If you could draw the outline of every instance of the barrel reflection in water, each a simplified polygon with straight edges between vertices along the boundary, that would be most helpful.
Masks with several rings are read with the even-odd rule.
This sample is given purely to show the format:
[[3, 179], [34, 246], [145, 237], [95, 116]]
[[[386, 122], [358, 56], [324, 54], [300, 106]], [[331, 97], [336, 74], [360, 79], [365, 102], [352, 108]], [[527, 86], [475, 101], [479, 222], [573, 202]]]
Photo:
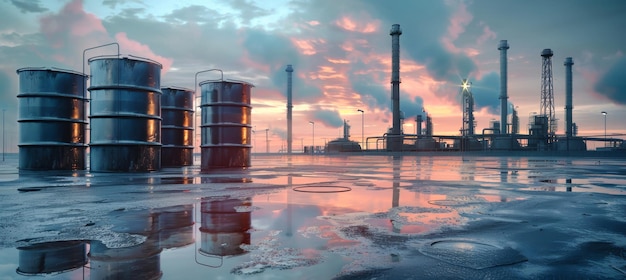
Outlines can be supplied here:
[[19, 116], [18, 120], [20, 127], [19, 160], [19, 169], [26, 170], [80, 170], [85, 169], [85, 111], [85, 87], [86, 75], [66, 70], [39, 68], [23, 68], [16, 71], [19, 76]]
[[201, 225], [200, 229], [201, 239], [201, 247], [198, 251], [203, 255], [219, 257], [238, 255], [246, 253], [240, 246], [243, 244], [250, 244], [251, 213], [250, 208], [252, 204], [251, 199], [247, 198], [242, 199], [226, 197], [204, 197], [201, 202]]
[[251, 134], [251, 111], [250, 98], [252, 85], [244, 82], [222, 81], [205, 81], [200, 83], [201, 89], [201, 112], [202, 116], [201, 131], [201, 170], [207, 170], [217, 168], [246, 167], [250, 166]]
[[162, 167], [179, 166], [188, 166], [193, 164], [193, 112], [193, 99], [194, 91], [189, 89], [173, 87], [161, 88], [162, 93], [161, 100], [161, 109], [162, 124], [161, 128], [162, 138], [162, 153], [161, 157]]
[[160, 260], [160, 254], [162, 250], [159, 239], [158, 228], [158, 215], [146, 210], [144, 211], [114, 211], [110, 213], [111, 218], [114, 223], [112, 230], [116, 232], [121, 232], [146, 236], [146, 240], [142, 243], [135, 246], [119, 248], [108, 248], [105, 244], [100, 241], [91, 241], [89, 257], [90, 259], [90, 273], [91, 279], [160, 279], [162, 275]]
[[17, 269], [18, 274], [30, 275], [51, 274], [49, 273], [63, 272], [79, 268], [87, 263], [86, 243], [81, 241], [59, 241], [57, 242], [49, 242], [36, 244], [28, 246], [18, 247], [19, 255], [19, 266]]
[[175, 206], [155, 209], [158, 213], [158, 222], [160, 246], [164, 249], [168, 249], [182, 247], [193, 243], [194, 241], [193, 229], [194, 225], [193, 209], [193, 205], [181, 205]]
[[89, 60], [91, 78], [89, 90], [91, 95], [90, 112], [91, 127], [90, 156], [90, 171], [118, 172], [137, 171], [152, 171], [160, 169], [161, 159], [161, 96], [160, 83], [161, 65], [152, 61], [136, 59], [111, 57], [98, 57]]

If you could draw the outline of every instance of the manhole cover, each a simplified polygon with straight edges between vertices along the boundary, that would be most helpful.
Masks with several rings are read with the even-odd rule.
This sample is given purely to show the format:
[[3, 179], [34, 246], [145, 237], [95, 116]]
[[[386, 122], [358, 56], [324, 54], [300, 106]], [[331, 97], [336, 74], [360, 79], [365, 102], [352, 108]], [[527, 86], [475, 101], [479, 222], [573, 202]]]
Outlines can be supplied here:
[[451, 264], [476, 269], [481, 269], [499, 266], [509, 265], [527, 261], [527, 258], [517, 251], [509, 247], [503, 248], [488, 244], [469, 240], [442, 240], [426, 244], [420, 251], [425, 255]]
[[299, 192], [316, 193], [330, 193], [347, 192], [353, 190], [349, 187], [341, 186], [321, 186], [315, 185], [317, 186], [301, 186], [295, 187], [291, 190]]

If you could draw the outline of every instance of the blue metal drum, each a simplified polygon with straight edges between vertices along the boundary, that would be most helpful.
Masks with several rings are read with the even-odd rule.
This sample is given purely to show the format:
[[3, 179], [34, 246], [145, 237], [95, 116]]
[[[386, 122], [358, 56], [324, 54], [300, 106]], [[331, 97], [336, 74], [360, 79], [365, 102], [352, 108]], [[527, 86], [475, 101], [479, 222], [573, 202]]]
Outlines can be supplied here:
[[91, 101], [90, 106], [90, 170], [97, 172], [138, 172], [159, 170], [161, 162], [161, 101], [160, 78], [162, 66], [152, 60], [132, 58], [104, 57], [97, 57], [89, 60], [91, 75], [91, 80], [89, 89]]
[[175, 87], [166, 87], [161, 89], [162, 93], [161, 100], [161, 115], [162, 119], [161, 132], [162, 145], [161, 158], [161, 166], [164, 167], [193, 165], [193, 142], [194, 136], [193, 119], [194, 111], [193, 104], [194, 94], [193, 90]]
[[18, 120], [20, 128], [19, 157], [19, 170], [80, 170], [85, 169], [85, 129], [86, 125], [85, 116], [85, 90], [86, 76], [80, 73], [67, 70], [31, 67], [18, 69], [19, 81], [19, 92], [17, 96], [19, 101], [19, 115]]
[[201, 89], [201, 170], [207, 170], [217, 168], [223, 168], [246, 167], [250, 166], [251, 136], [251, 109], [250, 101], [252, 85], [244, 82], [230, 81], [205, 81], [200, 83]]

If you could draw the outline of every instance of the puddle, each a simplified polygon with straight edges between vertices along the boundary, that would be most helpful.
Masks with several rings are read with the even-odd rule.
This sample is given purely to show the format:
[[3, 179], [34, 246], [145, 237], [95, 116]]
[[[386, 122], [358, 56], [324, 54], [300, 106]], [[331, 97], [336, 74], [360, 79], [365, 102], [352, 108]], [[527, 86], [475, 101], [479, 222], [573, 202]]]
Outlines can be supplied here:
[[[592, 240], [612, 240], [617, 244], [626, 244], [621, 227], [624, 222], [626, 179], [615, 175], [624, 173], [623, 160], [603, 160], [601, 167], [597, 161], [581, 159], [569, 162], [564, 160], [537, 161], [526, 158], [499, 158], [351, 156], [281, 156], [253, 157], [253, 167], [246, 170], [201, 173], [198, 167], [173, 168], [146, 174], [104, 174], [84, 172], [19, 174], [16, 168], [4, 168], [0, 175], [0, 275], [7, 279], [51, 278], [132, 278], [137, 271], [151, 278], [176, 279], [183, 275], [188, 279], [225, 278], [300, 279], [329, 279], [354, 276], [403, 279], [417, 271], [430, 272], [425, 276], [488, 278], [505, 275], [509, 278], [556, 278], [563, 269], [583, 278], [592, 278], [596, 275], [619, 278], [624, 267], [621, 259], [601, 268], [586, 260], [594, 250], [583, 246], [577, 267], [553, 268], [554, 264], [545, 258], [568, 255], [567, 249]], [[549, 240], [551, 229], [562, 228], [559, 237], [570, 242], [569, 246], [533, 246], [537, 240]], [[433, 266], [452, 274], [432, 274]]]

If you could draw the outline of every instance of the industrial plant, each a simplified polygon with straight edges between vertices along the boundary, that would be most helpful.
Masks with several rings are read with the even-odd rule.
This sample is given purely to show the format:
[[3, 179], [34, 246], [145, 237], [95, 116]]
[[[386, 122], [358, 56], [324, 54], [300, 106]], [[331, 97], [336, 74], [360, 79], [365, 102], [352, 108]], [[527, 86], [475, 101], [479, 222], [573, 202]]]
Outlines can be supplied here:
[[463, 79], [460, 90], [463, 114], [460, 135], [433, 135], [432, 116], [426, 114], [426, 130], [422, 130], [423, 115], [417, 114], [416, 120], [416, 134], [408, 134], [403, 132], [401, 124], [403, 120], [399, 99], [400, 79], [400, 48], [399, 39], [402, 32], [398, 24], [393, 24], [390, 32], [392, 43], [391, 94], [392, 128], [381, 136], [369, 137], [365, 144], [364, 150], [399, 152], [410, 151], [514, 151], [537, 152], [566, 152], [578, 152], [587, 151], [586, 141], [610, 141], [613, 150], [626, 150], [625, 142], [621, 139], [612, 139], [593, 137], [583, 137], [577, 136], [577, 127], [573, 120], [572, 111], [573, 107], [572, 72], [573, 58], [567, 57], [564, 63], [566, 75], [565, 106], [565, 135], [557, 135], [557, 119], [555, 112], [552, 66], [553, 51], [545, 48], [540, 54], [542, 60], [540, 106], [539, 114], [533, 114], [529, 119], [528, 134], [519, 134], [520, 124], [518, 113], [515, 108], [511, 108], [511, 119], [508, 118], [508, 64], [507, 51], [510, 47], [507, 40], [501, 40], [497, 47], [500, 53], [500, 120], [491, 122], [490, 126], [477, 131], [474, 116], [474, 99], [471, 87], [471, 81]]
[[[197, 74], [220, 69], [201, 71], [196, 74], [195, 86], [201, 86], [199, 104], [194, 105], [196, 90], [179, 87], [161, 87], [161, 66], [160, 62], [134, 56], [120, 57], [118, 45], [117, 55], [99, 56], [88, 59], [89, 73], [53, 68], [31, 67], [18, 69], [19, 83], [19, 121], [20, 126], [19, 165], [20, 170], [82, 170], [88, 168], [95, 172], [121, 172], [154, 171], [166, 167], [193, 165], [194, 135], [194, 107], [201, 107], [200, 128], [201, 170], [250, 166], [252, 122], [251, 92], [253, 85], [246, 82], [222, 79], [218, 80], [197, 81]], [[558, 135], [555, 111], [552, 66], [553, 50], [545, 49], [539, 54], [542, 60], [540, 102], [540, 112], [529, 117], [528, 134], [521, 134], [519, 117], [515, 108], [511, 108], [511, 119], [508, 118], [509, 100], [507, 84], [508, 73], [507, 40], [501, 40], [498, 45], [500, 65], [500, 121], [493, 120], [487, 128], [477, 129], [474, 114], [474, 97], [470, 80], [463, 79], [459, 92], [462, 102], [462, 124], [459, 135], [437, 135], [433, 133], [433, 116], [424, 112], [417, 114], [415, 134], [405, 133], [402, 128], [404, 118], [400, 108], [400, 24], [391, 26], [391, 103], [392, 121], [391, 128], [380, 136], [370, 137], [359, 143], [350, 140], [349, 125], [345, 120], [343, 137], [326, 143], [323, 150], [330, 152], [357, 152], [380, 151], [394, 152], [427, 151], [530, 151], [578, 152], [587, 150], [586, 141], [611, 141], [613, 149], [626, 150], [623, 140], [577, 136], [577, 127], [573, 120], [572, 57], [565, 58], [565, 135]], [[287, 153], [292, 153], [293, 66], [287, 65], [285, 71], [287, 75]], [[310, 151], [320, 150], [312, 146]]]

